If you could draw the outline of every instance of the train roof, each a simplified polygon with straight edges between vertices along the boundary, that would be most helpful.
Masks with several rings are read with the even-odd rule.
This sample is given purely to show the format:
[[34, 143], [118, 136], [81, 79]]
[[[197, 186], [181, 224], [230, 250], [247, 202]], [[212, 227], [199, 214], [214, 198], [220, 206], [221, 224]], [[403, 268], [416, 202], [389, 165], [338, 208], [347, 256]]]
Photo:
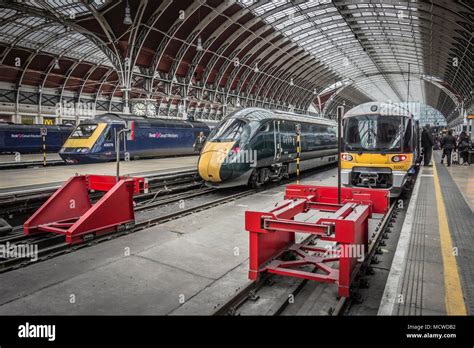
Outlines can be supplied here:
[[21, 124], [10, 122], [0, 122], [0, 127], [5, 128], [15, 128], [15, 127], [27, 129], [27, 128], [36, 129], [45, 128], [49, 129], [60, 128], [71, 128], [72, 130], [73, 126], [71, 125], [67, 125], [61, 124], [53, 125], [33, 124]]
[[351, 109], [345, 113], [344, 118], [356, 116], [361, 115], [368, 115], [391, 116], [402, 116], [409, 117], [413, 118], [413, 115], [406, 109], [399, 105], [393, 103], [379, 102], [367, 102], [359, 105]]
[[109, 114], [98, 115], [88, 121], [97, 122], [114, 123], [121, 123], [127, 121], [135, 121], [139, 124], [149, 124], [154, 126], [169, 127], [208, 127], [205, 123], [197, 121], [180, 120], [176, 119], [154, 118], [149, 118], [141, 116], [129, 115], [120, 115], [111, 113], [107, 113]]
[[268, 119], [276, 119], [300, 122], [314, 123], [330, 125], [336, 126], [336, 122], [332, 120], [324, 118], [300, 115], [278, 110], [271, 110], [259, 108], [246, 108], [239, 110], [228, 116], [228, 118], [240, 118], [244, 119], [260, 121]]

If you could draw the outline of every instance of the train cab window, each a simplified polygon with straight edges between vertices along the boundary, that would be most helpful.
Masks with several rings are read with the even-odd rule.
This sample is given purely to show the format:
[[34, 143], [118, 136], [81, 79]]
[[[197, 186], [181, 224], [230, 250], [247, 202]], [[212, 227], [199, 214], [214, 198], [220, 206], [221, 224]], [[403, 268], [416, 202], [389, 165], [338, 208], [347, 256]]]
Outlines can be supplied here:
[[271, 131], [270, 130], [270, 122], [268, 122], [266, 123], [260, 127], [259, 132], [263, 133]]
[[402, 139], [405, 131], [403, 124], [402, 117], [398, 116], [393, 116], [366, 115], [350, 117], [344, 120], [344, 151], [374, 151], [397, 152], [401, 151]]
[[222, 124], [218, 127], [215, 128], [209, 137], [209, 141], [216, 142], [225, 142], [236, 141], [240, 139], [243, 129], [247, 122], [239, 119], [232, 118], [227, 120]]
[[108, 143], [113, 142], [113, 137], [114, 129], [110, 128], [109, 128], [106, 134], [104, 142]]
[[97, 127], [97, 124], [79, 124], [73, 132], [70, 137], [73, 138], [89, 138], [93, 133]]

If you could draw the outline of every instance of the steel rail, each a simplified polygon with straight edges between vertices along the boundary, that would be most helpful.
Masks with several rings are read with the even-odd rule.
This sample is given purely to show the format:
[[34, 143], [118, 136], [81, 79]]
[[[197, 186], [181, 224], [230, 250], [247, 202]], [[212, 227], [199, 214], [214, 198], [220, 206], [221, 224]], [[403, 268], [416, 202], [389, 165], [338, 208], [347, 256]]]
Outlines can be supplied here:
[[[238, 315], [238, 309], [245, 303], [258, 298], [258, 292], [270, 283], [271, 279], [277, 279], [276, 275], [264, 274], [260, 280], [250, 282], [233, 297], [227, 302], [219, 307], [213, 314], [217, 316], [226, 315]], [[352, 285], [355, 279], [359, 275], [362, 268], [367, 267], [371, 262], [380, 242], [386, 231], [395, 209], [395, 202], [393, 202], [382, 220], [379, 224], [374, 235], [371, 236], [367, 254], [365, 256], [364, 261], [357, 264], [353, 273]], [[350, 298], [340, 297], [334, 307], [331, 307], [328, 314], [334, 316], [339, 315], [343, 315], [344, 311], [352, 300]], [[272, 315], [281, 315], [289, 304], [288, 297], [283, 297], [280, 303], [276, 303], [271, 307]], [[289, 291], [294, 297], [310, 282], [306, 279], [302, 279], [296, 281]], [[313, 236], [309, 236], [301, 243], [306, 244], [310, 243], [317, 237]], [[353, 286], [350, 291], [354, 291], [357, 287]]]
[[[38, 257], [36, 260], [20, 259], [7, 259], [0, 262], [0, 273], [19, 268], [68, 252], [74, 251], [85, 246], [89, 246], [148, 228], [198, 212], [242, 198], [258, 192], [266, 191], [275, 187], [286, 184], [295, 180], [291, 177], [257, 189], [250, 189], [248, 188], [243, 191], [194, 206], [160, 216], [137, 222], [128, 229], [127, 229], [97, 237], [88, 241], [78, 244], [72, 246], [65, 242], [61, 242], [65, 239], [65, 235], [58, 235], [50, 234], [45, 238], [34, 242], [47, 244], [47, 246], [38, 250]], [[300, 175], [300, 179], [327, 170], [334, 165], [330, 164], [307, 171], [302, 175]], [[49, 244], [50, 241], [59, 242], [52, 245]], [[195, 196], [202, 195], [205, 193], [195, 193]], [[216, 190], [209, 190], [205, 194], [213, 192]], [[174, 200], [176, 201], [182, 199], [182, 196]], [[166, 204], [168, 203], [159, 204], [157, 201], [157, 206]], [[153, 205], [152, 209], [156, 208]]]

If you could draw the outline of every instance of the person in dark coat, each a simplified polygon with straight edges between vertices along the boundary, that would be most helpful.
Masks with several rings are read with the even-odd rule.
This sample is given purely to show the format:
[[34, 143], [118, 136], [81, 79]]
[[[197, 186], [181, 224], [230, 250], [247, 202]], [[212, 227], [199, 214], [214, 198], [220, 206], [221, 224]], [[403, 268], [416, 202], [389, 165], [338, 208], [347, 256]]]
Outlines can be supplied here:
[[200, 153], [207, 139], [203, 132], [200, 132], [198, 137], [196, 138], [194, 143], [193, 146], [195, 152], [199, 152]]
[[421, 139], [421, 145], [423, 149], [423, 153], [424, 163], [425, 166], [430, 166], [431, 159], [432, 153], [432, 148], [434, 144], [430, 129], [430, 125], [426, 124], [422, 132]]
[[456, 140], [454, 136], [453, 135], [453, 130], [449, 129], [447, 135], [445, 135], [441, 141], [441, 147], [443, 151], [443, 155], [441, 160], [441, 164], [443, 164], [443, 159], [445, 155], [447, 158], [447, 166], [450, 167], [451, 165], [452, 151], [456, 149]]
[[469, 159], [468, 161], [470, 144], [470, 139], [466, 132], [464, 130], [460, 135], [458, 143], [459, 154], [460, 156], [463, 160], [463, 165], [469, 165]]

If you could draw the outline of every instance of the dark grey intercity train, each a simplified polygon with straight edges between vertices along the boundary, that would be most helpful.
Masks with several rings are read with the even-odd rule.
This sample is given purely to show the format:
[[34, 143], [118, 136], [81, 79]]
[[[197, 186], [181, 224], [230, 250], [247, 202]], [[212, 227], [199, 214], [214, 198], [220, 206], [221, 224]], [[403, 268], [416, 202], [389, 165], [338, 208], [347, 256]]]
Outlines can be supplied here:
[[[209, 187], [226, 187], [246, 185], [257, 187], [271, 181], [276, 181], [296, 172], [297, 168], [297, 156], [300, 158], [299, 170], [303, 171], [337, 161], [337, 126], [336, 122], [323, 118], [297, 115], [280, 111], [274, 111], [257, 108], [246, 108], [233, 113], [221, 121], [219, 125], [212, 131], [201, 153], [198, 166], [200, 175]], [[300, 133], [300, 152], [297, 151], [297, 138]]]

